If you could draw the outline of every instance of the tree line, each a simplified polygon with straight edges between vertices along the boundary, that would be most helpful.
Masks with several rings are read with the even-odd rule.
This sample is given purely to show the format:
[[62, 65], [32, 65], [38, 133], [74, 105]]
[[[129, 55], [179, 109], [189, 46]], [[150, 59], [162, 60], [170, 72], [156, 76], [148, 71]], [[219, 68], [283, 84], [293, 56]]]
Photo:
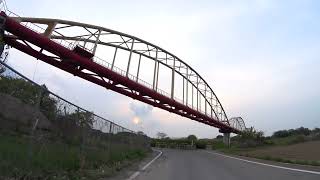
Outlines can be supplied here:
[[297, 135], [302, 135], [309, 136], [309, 135], [314, 133], [315, 134], [320, 133], [320, 128], [315, 128], [312, 130], [308, 128], [302, 127], [300, 127], [295, 129], [281, 130], [277, 131], [273, 133], [272, 137], [280, 138], [283, 137], [287, 137]]

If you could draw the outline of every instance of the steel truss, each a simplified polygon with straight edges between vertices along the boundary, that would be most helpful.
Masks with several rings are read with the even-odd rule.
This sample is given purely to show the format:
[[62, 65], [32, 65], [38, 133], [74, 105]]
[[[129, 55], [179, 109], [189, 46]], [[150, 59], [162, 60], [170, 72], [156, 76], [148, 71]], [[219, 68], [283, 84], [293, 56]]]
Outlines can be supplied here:
[[[228, 119], [226, 114], [218, 98], [206, 81], [191, 67], [176, 56], [161, 48], [148, 42], [136, 37], [99, 26], [63, 20], [54, 19], [16, 17], [9, 17], [2, 11], [1, 15], [5, 20], [5, 28], [6, 34], [4, 38], [5, 42], [11, 46], [25, 53], [72, 74], [106, 88], [154, 106], [220, 129], [224, 131], [238, 133], [246, 128], [242, 119], [234, 118]], [[170, 93], [162, 90], [158, 87], [159, 77], [160, 65], [170, 70], [171, 82]], [[140, 69], [142, 58], [148, 59], [154, 61], [153, 79], [151, 84], [139, 78], [142, 71], [150, 71], [150, 69]], [[127, 62], [126, 71], [115, 66], [116, 58], [121, 55], [126, 54]], [[181, 84], [177, 84], [177, 78], [182, 78], [183, 82], [182, 87], [182, 100], [176, 97], [175, 85], [180, 88]], [[138, 57], [138, 66], [134, 76], [130, 71], [133, 57]], [[99, 54], [103, 56], [106, 51], [110, 52], [112, 48], [113, 57], [108, 61], [98, 57]]]

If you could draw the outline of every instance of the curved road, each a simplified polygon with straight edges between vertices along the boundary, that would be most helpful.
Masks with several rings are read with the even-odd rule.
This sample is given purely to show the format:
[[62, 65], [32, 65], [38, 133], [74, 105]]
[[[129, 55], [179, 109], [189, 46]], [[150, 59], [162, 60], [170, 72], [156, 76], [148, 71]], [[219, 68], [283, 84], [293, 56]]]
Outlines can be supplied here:
[[320, 171], [318, 174], [310, 172], [301, 172], [294, 170], [265, 165], [258, 163], [254, 163], [243, 160], [228, 157], [223, 155], [217, 154], [211, 151], [174, 150], [164, 149], [161, 157], [155, 161], [148, 167], [144, 171], [140, 171], [140, 174], [134, 179], [139, 180], [216, 180], [233, 180], [237, 179], [242, 180], [320, 180]]

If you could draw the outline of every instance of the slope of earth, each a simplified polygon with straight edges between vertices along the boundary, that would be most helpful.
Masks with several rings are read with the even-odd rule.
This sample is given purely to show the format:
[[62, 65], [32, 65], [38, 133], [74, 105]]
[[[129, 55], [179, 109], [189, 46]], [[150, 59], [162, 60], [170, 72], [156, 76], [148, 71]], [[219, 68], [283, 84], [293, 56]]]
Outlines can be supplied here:
[[308, 141], [310, 142], [306, 142], [292, 145], [284, 146], [278, 146], [259, 149], [247, 152], [246, 154], [252, 157], [267, 157], [280, 158], [294, 160], [299, 160], [316, 161], [320, 161], [320, 141]]

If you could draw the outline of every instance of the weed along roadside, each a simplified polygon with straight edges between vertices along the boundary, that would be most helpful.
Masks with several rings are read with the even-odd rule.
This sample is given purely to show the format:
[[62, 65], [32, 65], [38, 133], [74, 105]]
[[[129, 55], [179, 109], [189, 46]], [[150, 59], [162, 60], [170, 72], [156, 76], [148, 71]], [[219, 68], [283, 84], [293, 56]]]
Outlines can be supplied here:
[[9, 67], [8, 66], [5, 73], [0, 75], [0, 124], [0, 179], [45, 179], [50, 177], [50, 179], [95, 179], [109, 177], [116, 172], [129, 165], [144, 158], [150, 151], [150, 138], [143, 134], [134, 132], [105, 119], [70, 102], [58, 96], [51, 92], [43, 85], [41, 86], [36, 84]]
[[284, 130], [274, 132], [272, 136], [265, 137], [262, 132], [256, 132], [253, 128], [242, 134], [231, 138], [231, 147], [229, 148], [225, 147], [221, 140], [220, 141], [218, 137], [213, 144], [212, 149], [216, 150], [223, 153], [266, 160], [278, 162], [295, 164], [316, 166], [320, 166], [320, 128], [311, 129], [301, 127], [296, 129]]
[[212, 139], [199, 139], [194, 135], [190, 135], [186, 137], [177, 138], [173, 138], [167, 137], [168, 136], [164, 133], [159, 132], [158, 134], [165, 134], [165, 136], [160, 136], [158, 135], [158, 138], [153, 138], [151, 141], [151, 145], [152, 147], [163, 148], [179, 149], [183, 150], [187, 150], [204, 149], [209, 148], [211, 143], [212, 143]]

